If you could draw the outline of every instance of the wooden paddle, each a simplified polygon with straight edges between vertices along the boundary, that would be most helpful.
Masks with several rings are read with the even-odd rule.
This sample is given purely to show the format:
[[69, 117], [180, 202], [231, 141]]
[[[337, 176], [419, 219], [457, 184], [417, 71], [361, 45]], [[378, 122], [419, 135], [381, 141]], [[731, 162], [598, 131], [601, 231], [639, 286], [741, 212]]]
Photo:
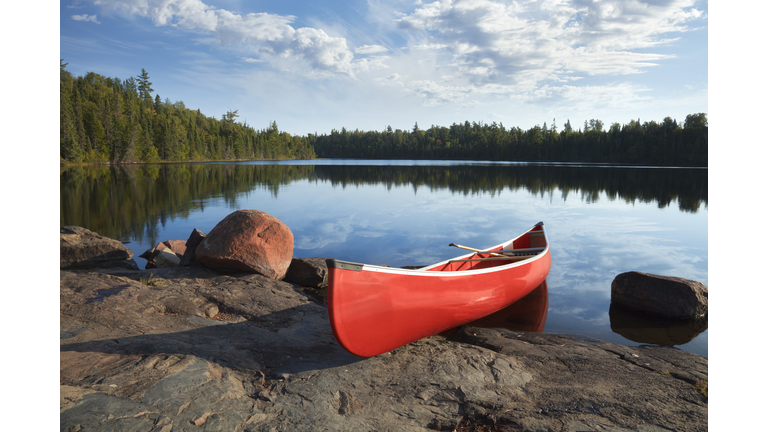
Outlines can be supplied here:
[[486, 258], [466, 259], [460, 259], [450, 260], [449, 263], [464, 262], [484, 261], [501, 260], [523, 260], [534, 257], [536, 255], [528, 255], [524, 256], [512, 256], [490, 257]]
[[489, 254], [493, 256], [500, 257], [505, 256], [502, 254], [495, 253], [491, 252], [483, 251], [482, 250], [464, 246], [458, 245], [454, 243], [450, 243], [449, 246], [451, 246], [468, 250], [476, 252], [479, 252]]

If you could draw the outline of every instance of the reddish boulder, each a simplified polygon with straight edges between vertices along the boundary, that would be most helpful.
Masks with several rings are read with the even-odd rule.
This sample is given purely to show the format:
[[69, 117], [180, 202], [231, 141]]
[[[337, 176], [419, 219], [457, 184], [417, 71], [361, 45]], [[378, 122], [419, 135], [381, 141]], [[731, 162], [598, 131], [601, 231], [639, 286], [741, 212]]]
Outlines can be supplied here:
[[262, 211], [252, 210], [239, 210], [227, 216], [215, 226], [198, 246], [195, 252], [196, 259], [206, 267], [223, 272], [243, 272], [258, 273], [276, 280], [281, 280], [285, 275], [291, 263], [293, 251], [293, 236], [289, 228], [276, 218]]

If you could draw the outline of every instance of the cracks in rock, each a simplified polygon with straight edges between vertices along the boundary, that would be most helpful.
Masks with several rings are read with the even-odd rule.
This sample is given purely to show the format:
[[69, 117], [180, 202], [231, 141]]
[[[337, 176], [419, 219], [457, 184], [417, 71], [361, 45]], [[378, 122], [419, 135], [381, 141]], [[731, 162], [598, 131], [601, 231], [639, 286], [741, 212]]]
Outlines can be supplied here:
[[602, 348], [607, 352], [614, 354], [618, 359], [647, 370], [653, 372], [670, 377], [683, 382], [689, 385], [694, 385], [700, 380], [696, 376], [688, 372], [682, 371], [673, 371], [677, 366], [661, 359], [645, 354], [645, 356], [653, 361], [656, 365], [641, 361], [641, 355], [628, 352], [622, 352], [608, 348]]

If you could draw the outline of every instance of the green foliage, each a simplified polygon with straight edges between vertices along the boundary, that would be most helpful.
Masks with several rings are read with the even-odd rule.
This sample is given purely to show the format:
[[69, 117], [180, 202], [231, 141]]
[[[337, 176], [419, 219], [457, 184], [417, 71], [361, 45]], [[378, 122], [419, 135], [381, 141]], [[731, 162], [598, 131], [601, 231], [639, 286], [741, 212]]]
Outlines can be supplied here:
[[149, 80], [149, 76], [147, 72], [142, 67], [141, 74], [137, 76], [138, 80], [138, 85], [137, 90], [138, 88], [139, 96], [143, 99], [147, 99], [151, 98], [151, 92], [155, 90], [151, 88], [152, 83]]
[[695, 385], [691, 386], [698, 391], [706, 398], [708, 398], [708, 381], [706, 380], [698, 380]]
[[662, 122], [633, 120], [623, 125], [614, 122], [607, 131], [602, 120], [592, 119], [584, 122], [584, 130], [574, 130], [568, 119], [559, 133], [554, 118], [551, 127], [537, 125], [526, 131], [518, 127], [505, 128], [503, 124], [486, 124], [466, 121], [449, 127], [433, 126], [423, 130], [416, 122], [411, 130], [394, 130], [389, 125], [384, 131], [332, 130], [330, 134], [295, 136], [278, 130], [276, 122], [272, 121], [267, 129], [258, 130], [236, 121], [238, 110], [228, 111], [219, 119], [202, 115], [199, 110], [189, 110], [183, 102], [162, 101], [159, 95], [151, 96], [152, 88], [148, 72], [143, 68], [141, 74], [123, 81], [90, 72], [76, 79], [65, 69], [66, 63], [60, 60], [60, 156], [63, 161], [80, 162], [178, 161], [335, 158], [530, 161], [614, 163], [684, 166], [707, 166], [708, 122], [705, 113], [689, 114], [682, 126], [668, 116]]
[[65, 69], [66, 63], [61, 59], [60, 88], [60, 156], [63, 161], [92, 163], [115, 162], [198, 161], [202, 160], [309, 159], [317, 157], [307, 137], [293, 137], [286, 133], [280, 133], [275, 122], [271, 122], [269, 128], [260, 131], [236, 121], [237, 110], [227, 112], [220, 120], [202, 115], [199, 110], [189, 110], [182, 101], [161, 100], [159, 94], [151, 95], [153, 91], [148, 72], [143, 68], [140, 75], [124, 80], [110, 78], [91, 72], [75, 78]]
[[706, 114], [701, 113], [687, 116], [684, 129], [673, 119], [666, 117], [661, 123], [632, 120], [627, 124], [613, 123], [608, 130], [600, 119], [592, 119], [584, 122], [584, 130], [575, 131], [568, 119], [559, 133], [554, 118], [551, 127], [537, 125], [526, 131], [515, 127], [507, 129], [500, 123], [487, 124], [466, 122], [445, 127], [433, 126], [423, 131], [416, 123], [412, 130], [393, 130], [389, 125], [384, 131], [332, 130], [330, 134], [307, 136], [318, 156], [324, 158], [419, 159], [576, 162], [643, 164], [673, 166], [707, 166], [707, 148], [708, 138]]
[[684, 127], [687, 128], [704, 128], [708, 127], [708, 123], [707, 118], [705, 113], [699, 113], [695, 114], [690, 114], [686, 116]]

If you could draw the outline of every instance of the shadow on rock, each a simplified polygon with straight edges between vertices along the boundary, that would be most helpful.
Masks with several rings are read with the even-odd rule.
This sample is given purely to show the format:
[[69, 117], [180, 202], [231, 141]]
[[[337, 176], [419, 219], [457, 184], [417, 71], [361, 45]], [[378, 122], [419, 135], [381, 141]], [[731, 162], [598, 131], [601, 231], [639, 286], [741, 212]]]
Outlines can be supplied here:
[[[172, 333], [152, 334], [68, 344], [60, 346], [61, 352], [97, 352], [109, 354], [130, 355], [174, 354], [191, 355], [228, 367], [256, 370], [271, 374], [294, 373], [310, 370], [325, 369], [350, 364], [363, 359], [348, 353], [338, 346], [332, 334], [328, 323], [318, 323], [316, 319], [304, 320], [288, 327], [273, 330], [265, 329], [252, 322], [226, 323], [199, 317], [187, 317], [191, 323], [206, 326], [200, 328]], [[301, 306], [290, 311], [294, 314], [303, 314], [302, 309], [307, 307]]]
[[237, 323], [230, 323], [194, 316], [180, 317], [193, 325], [204, 326], [199, 328], [171, 333], [151, 334], [60, 345], [60, 352], [97, 352], [109, 354], [132, 355], [172, 354], [191, 355], [228, 367], [234, 367], [278, 374], [283, 373], [296, 373], [309, 370], [326, 369], [353, 363], [363, 359], [346, 352], [335, 342], [327, 318], [319, 316], [312, 310], [314, 305], [303, 305], [274, 315], [287, 315], [302, 317], [300, 321], [283, 328], [265, 328], [260, 326], [282, 317], [264, 316], [257, 322], [246, 321]]
[[[338, 345], [331, 330], [327, 309], [293, 285], [253, 275], [176, 279], [160, 273], [137, 272], [130, 277], [104, 274], [61, 272], [61, 353], [78, 377], [87, 370], [87, 364], [76, 364], [106, 357], [102, 356], [74, 356], [67, 353], [102, 353], [108, 356], [190, 355], [226, 366], [269, 373], [290, 373], [341, 366], [361, 360]], [[147, 274], [157, 275], [149, 284]]]

